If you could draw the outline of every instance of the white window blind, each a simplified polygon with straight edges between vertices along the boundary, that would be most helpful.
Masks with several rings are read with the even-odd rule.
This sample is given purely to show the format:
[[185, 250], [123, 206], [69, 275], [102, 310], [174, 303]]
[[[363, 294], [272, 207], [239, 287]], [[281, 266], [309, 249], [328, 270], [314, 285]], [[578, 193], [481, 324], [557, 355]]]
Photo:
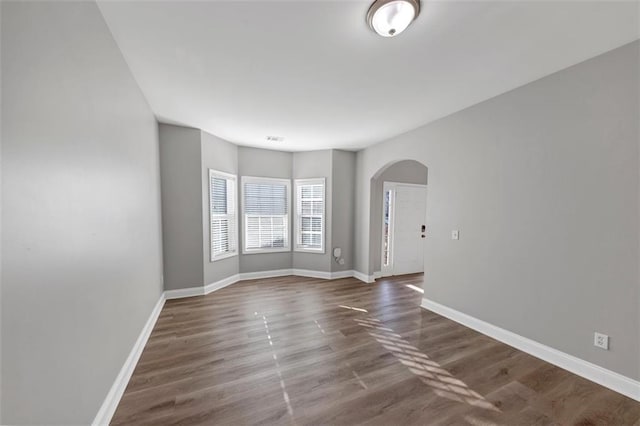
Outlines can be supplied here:
[[324, 252], [325, 226], [325, 178], [318, 178], [316, 179], [303, 179], [295, 181], [296, 195], [296, 251], [305, 251]]
[[288, 251], [290, 247], [289, 236], [290, 180], [263, 178], [243, 177], [243, 200], [244, 234], [244, 253], [252, 253], [270, 251]]
[[210, 206], [210, 221], [211, 261], [213, 261], [232, 256], [237, 254], [237, 225], [236, 202], [236, 176], [209, 169], [209, 176]]

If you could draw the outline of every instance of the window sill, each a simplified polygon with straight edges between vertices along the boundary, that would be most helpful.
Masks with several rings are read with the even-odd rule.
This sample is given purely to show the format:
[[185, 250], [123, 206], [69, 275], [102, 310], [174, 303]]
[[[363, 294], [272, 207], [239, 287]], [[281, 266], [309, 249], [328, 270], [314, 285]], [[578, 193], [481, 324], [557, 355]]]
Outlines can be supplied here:
[[228, 253], [216, 256], [210, 259], [210, 263], [216, 262], [217, 261], [222, 260], [236, 256], [238, 256], [238, 252], [236, 251], [234, 252]]
[[291, 248], [283, 248], [281, 249], [259, 249], [243, 250], [242, 253], [244, 255], [261, 254], [278, 253], [291, 252]]
[[322, 249], [313, 249], [307, 248], [298, 247], [294, 248], [295, 253], [296, 252], [306, 253], [317, 254], [325, 254], [325, 252], [324, 248]]

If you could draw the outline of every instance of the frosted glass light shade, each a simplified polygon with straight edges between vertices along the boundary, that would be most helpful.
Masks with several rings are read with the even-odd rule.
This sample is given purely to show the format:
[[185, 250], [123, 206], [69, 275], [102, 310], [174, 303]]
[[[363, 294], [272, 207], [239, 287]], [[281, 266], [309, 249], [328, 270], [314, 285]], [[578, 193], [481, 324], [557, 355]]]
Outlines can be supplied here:
[[376, 0], [370, 7], [367, 17], [369, 24], [374, 31], [380, 35], [386, 37], [392, 37], [398, 35], [406, 29], [418, 14], [420, 6], [418, 0]]

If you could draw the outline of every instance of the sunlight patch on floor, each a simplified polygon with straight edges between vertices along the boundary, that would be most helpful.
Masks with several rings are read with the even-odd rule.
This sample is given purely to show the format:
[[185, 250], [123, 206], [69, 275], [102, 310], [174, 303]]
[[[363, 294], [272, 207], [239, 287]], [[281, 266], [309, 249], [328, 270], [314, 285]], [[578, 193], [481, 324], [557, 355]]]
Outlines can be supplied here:
[[344, 305], [340, 305], [338, 306], [345, 309], [349, 309], [352, 310], [366, 313], [368, 312], [366, 309], [349, 306]]
[[377, 319], [368, 317], [363, 319], [357, 318], [353, 320], [361, 326], [368, 329], [368, 334], [375, 338], [384, 348], [388, 350], [404, 365], [424, 383], [431, 387], [437, 395], [484, 409], [500, 412], [497, 408], [478, 393], [469, 388], [464, 382], [456, 378], [434, 361], [391, 329], [383, 326], [382, 322]]
[[424, 290], [421, 288], [411, 284], [406, 284], [405, 286], [413, 290], [422, 294], [424, 294]]
[[[269, 329], [268, 322], [266, 316], [262, 314], [263, 323], [265, 328], [265, 332], [270, 346], [272, 351], [272, 357], [276, 366], [276, 370], [279, 378], [280, 384], [281, 389], [283, 393], [283, 398], [286, 404], [289, 416], [293, 418], [293, 411], [288, 393], [286, 389], [286, 386], [282, 376], [279, 362], [275, 351], [273, 348], [273, 343]], [[258, 313], [254, 311], [254, 314], [257, 318]]]

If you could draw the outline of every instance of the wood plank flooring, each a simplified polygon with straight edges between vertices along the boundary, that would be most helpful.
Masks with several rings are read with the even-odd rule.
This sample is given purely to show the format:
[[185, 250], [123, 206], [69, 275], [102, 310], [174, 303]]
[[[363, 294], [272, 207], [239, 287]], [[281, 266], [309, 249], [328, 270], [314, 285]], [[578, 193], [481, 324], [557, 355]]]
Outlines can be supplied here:
[[366, 284], [351, 278], [330, 281], [297, 277], [244, 281], [202, 297], [167, 301], [115, 414], [111, 424], [249, 425], [253, 424], [338, 425], [437, 425], [640, 425], [640, 403], [581, 378], [419, 307], [423, 275], [410, 275]]

